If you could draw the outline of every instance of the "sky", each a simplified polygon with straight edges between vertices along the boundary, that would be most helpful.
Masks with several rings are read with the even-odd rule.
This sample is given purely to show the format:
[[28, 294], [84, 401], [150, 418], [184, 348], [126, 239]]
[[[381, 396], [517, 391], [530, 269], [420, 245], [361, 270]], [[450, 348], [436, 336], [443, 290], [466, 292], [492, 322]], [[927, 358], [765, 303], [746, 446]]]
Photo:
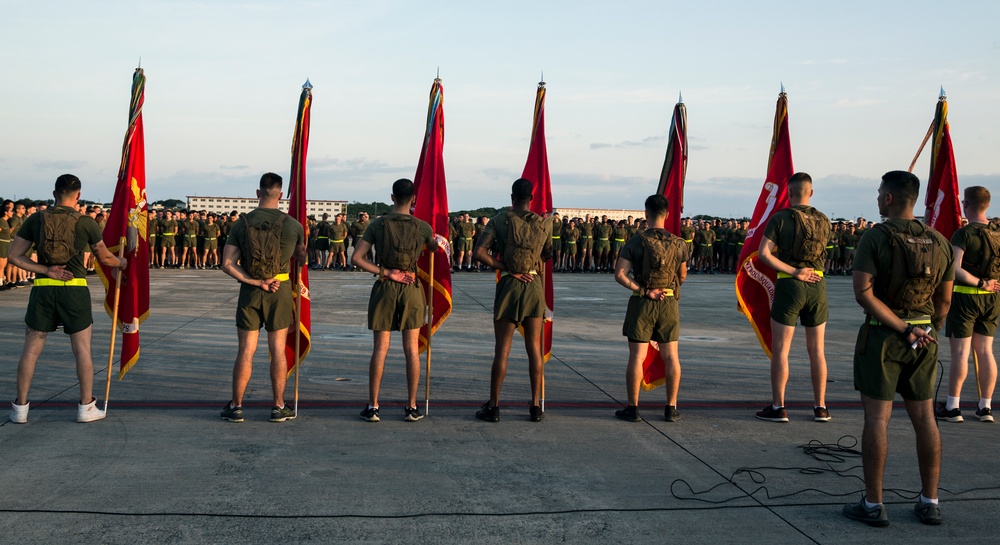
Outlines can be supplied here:
[[[672, 109], [681, 92], [688, 111], [689, 153], [684, 213], [749, 217], [765, 176], [776, 99], [783, 83], [787, 91], [794, 166], [814, 177], [814, 205], [831, 217], [878, 217], [874, 197], [883, 172], [907, 168], [931, 121], [941, 86], [946, 90], [960, 186], [981, 185], [1000, 192], [1000, 40], [996, 32], [1000, 1], [777, 2], [559, 1], [452, 2], [368, 1], [22, 1], [0, 0], [0, 196], [47, 198], [57, 175], [71, 171], [83, 180], [85, 200], [111, 201], [126, 126], [132, 73], [140, 59], [147, 78], [144, 114], [149, 200], [203, 196], [253, 196], [260, 174], [270, 170], [287, 177], [298, 96], [307, 77], [313, 85], [312, 129], [307, 168], [308, 198], [387, 202], [393, 180], [413, 177], [425, 128], [428, 94], [438, 69], [444, 86], [446, 176], [451, 210], [509, 205], [509, 184], [520, 175], [528, 150], [536, 85], [544, 71], [548, 154], [555, 206], [638, 209], [655, 188], [663, 164]], [[925, 152], [914, 171], [926, 183], [929, 152]]]

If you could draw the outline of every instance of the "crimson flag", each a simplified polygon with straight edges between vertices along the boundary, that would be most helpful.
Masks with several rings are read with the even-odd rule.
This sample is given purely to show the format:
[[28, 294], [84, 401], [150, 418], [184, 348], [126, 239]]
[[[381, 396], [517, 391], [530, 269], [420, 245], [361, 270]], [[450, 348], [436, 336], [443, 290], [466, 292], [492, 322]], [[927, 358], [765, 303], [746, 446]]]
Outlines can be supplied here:
[[439, 247], [434, 253], [433, 271], [431, 267], [431, 253], [424, 249], [418, 259], [418, 277], [433, 290], [427, 303], [432, 309], [433, 315], [428, 316], [428, 322], [420, 328], [418, 346], [420, 351], [426, 351], [431, 337], [451, 313], [452, 304], [451, 253], [449, 237], [447, 189], [443, 158], [444, 136], [443, 89], [440, 79], [435, 78], [430, 92], [426, 130], [414, 180], [415, 201], [413, 212], [414, 216], [430, 224]]
[[774, 213], [789, 206], [787, 187], [788, 180], [794, 172], [788, 126], [787, 96], [782, 89], [777, 102], [766, 177], [756, 206], [739, 260], [735, 286], [739, 310], [747, 316], [765, 353], [770, 357], [771, 347], [770, 309], [773, 301], [776, 278], [776, 272], [758, 259], [758, 248], [769, 220]]
[[[687, 141], [687, 121], [686, 108], [680, 97], [674, 109], [669, 133], [666, 155], [657, 191], [668, 199], [669, 207], [665, 228], [674, 235], [680, 236], [681, 218], [683, 214], [683, 192], [686, 175], [688, 146]], [[642, 363], [643, 377], [640, 385], [645, 392], [665, 384], [665, 367], [655, 341], [650, 341], [646, 358]]]
[[118, 272], [121, 276], [118, 315], [114, 316], [115, 285], [115, 269], [107, 267], [98, 260], [98, 270], [100, 278], [106, 289], [105, 309], [114, 322], [113, 327], [120, 327], [122, 331], [122, 349], [119, 372], [119, 381], [137, 361], [140, 355], [139, 326], [149, 316], [149, 276], [148, 209], [146, 194], [146, 187], [142, 109], [144, 102], [144, 88], [146, 79], [142, 68], [137, 68], [133, 75], [128, 127], [124, 139], [121, 162], [111, 209], [108, 213], [106, 225], [102, 237], [106, 246], [113, 254], [118, 255], [123, 237], [126, 241], [125, 256], [128, 262], [127, 269]]
[[958, 178], [947, 116], [948, 112], [947, 98], [942, 90], [936, 107], [932, 130], [933, 143], [925, 205], [926, 207], [925, 222], [950, 240], [955, 231], [961, 227], [961, 210], [959, 204]]
[[[293, 135], [289, 190], [289, 215], [302, 225], [306, 241], [309, 236], [307, 213], [306, 168], [310, 129], [310, 120], [312, 97], [311, 92], [312, 86], [308, 80], [303, 85], [298, 106], [295, 130]], [[297, 300], [297, 315], [287, 337], [285, 350], [289, 375], [305, 358], [311, 350], [311, 307], [307, 261], [300, 264], [293, 255], [290, 266], [293, 275], [292, 282], [298, 280], [293, 286], [293, 295]], [[298, 340], [298, 351], [296, 354], [296, 340]]]
[[[554, 211], [547, 155], [544, 120], [545, 82], [539, 82], [536, 93], [532, 133], [527, 160], [521, 177], [532, 182], [533, 189], [530, 210], [544, 218], [550, 217]], [[553, 281], [552, 272], [553, 262], [551, 258], [544, 263], [543, 277], [546, 307], [542, 336], [542, 345], [543, 363], [551, 359], [554, 307]], [[554, 230], [560, 226], [553, 226]]]

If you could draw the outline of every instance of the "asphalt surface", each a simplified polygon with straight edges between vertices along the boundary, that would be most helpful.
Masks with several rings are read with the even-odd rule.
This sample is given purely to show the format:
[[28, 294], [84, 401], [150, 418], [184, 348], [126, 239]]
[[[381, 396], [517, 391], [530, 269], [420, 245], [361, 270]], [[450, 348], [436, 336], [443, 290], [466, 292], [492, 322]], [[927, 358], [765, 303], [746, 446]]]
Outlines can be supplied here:
[[[912, 429], [899, 402], [890, 425], [890, 450], [885, 479], [889, 528], [871, 528], [840, 516], [842, 504], [857, 501], [863, 488], [857, 442], [862, 430], [862, 411], [852, 383], [851, 354], [862, 315], [851, 294], [850, 277], [828, 278], [831, 316], [827, 333], [829, 423], [812, 422], [810, 383], [802, 330], [795, 337], [787, 395], [791, 423], [763, 423], [752, 416], [770, 400], [768, 362], [745, 318], [736, 311], [731, 275], [692, 275], [682, 291], [680, 422], [663, 422], [663, 389], [641, 394], [642, 423], [618, 422], [612, 412], [622, 406], [627, 345], [620, 331], [628, 293], [607, 274], [557, 274], [554, 357], [546, 366], [546, 420], [529, 423], [527, 361], [517, 337], [501, 400], [502, 420], [495, 424], [476, 421], [473, 413], [487, 398], [493, 343], [491, 313], [494, 282], [491, 274], [456, 273], [453, 312], [432, 342], [430, 414], [416, 424], [402, 421], [406, 382], [397, 336], [382, 380], [381, 423], [367, 423], [357, 416], [366, 401], [371, 336], [366, 327], [367, 298], [373, 278], [365, 273], [312, 273], [313, 349], [301, 371], [298, 419], [280, 424], [269, 423], [270, 390], [265, 346], [259, 348], [241, 425], [220, 420], [219, 411], [228, 399], [236, 342], [234, 315], [238, 286], [220, 271], [153, 270], [151, 275], [152, 313], [142, 329], [142, 358], [122, 382], [113, 381], [108, 419], [87, 425], [74, 422], [78, 390], [68, 338], [52, 333], [33, 379], [28, 425], [0, 424], [0, 543], [295, 543], [304, 542], [667, 543], [990, 543], [996, 538], [992, 513], [1000, 506], [1000, 462], [993, 453], [999, 427], [968, 419], [964, 424], [941, 424], [944, 453], [940, 493], [944, 525], [923, 527], [911, 512], [919, 485]], [[0, 350], [4, 354], [0, 390], [13, 397], [28, 288], [0, 293]], [[99, 306], [103, 287], [91, 276], [95, 305], [94, 354], [98, 396], [103, 395], [110, 322]], [[977, 395], [971, 372], [963, 396], [967, 418]]]

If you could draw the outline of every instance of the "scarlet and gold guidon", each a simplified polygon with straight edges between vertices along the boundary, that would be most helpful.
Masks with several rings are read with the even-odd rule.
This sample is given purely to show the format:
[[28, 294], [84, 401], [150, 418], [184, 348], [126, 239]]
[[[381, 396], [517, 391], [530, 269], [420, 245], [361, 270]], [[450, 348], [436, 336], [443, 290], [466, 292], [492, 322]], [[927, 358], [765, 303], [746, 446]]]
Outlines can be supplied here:
[[[681, 218], [683, 214], [683, 196], [688, 157], [687, 124], [686, 106], [680, 99], [675, 106], [671, 120], [666, 155], [657, 191], [668, 199], [669, 209], [665, 228], [674, 235], [680, 236]], [[643, 374], [640, 386], [646, 392], [665, 384], [665, 365], [661, 358], [657, 342], [651, 341], [648, 346], [646, 356], [642, 363]]]
[[[119, 371], [119, 380], [135, 365], [140, 356], [139, 333], [140, 324], [149, 317], [149, 275], [148, 208], [146, 189], [143, 119], [142, 114], [146, 78], [142, 69], [138, 67], [133, 74], [128, 126], [124, 140], [120, 167], [112, 205], [102, 237], [106, 246], [113, 254], [118, 255], [123, 237], [126, 245], [124, 255], [128, 262], [126, 269], [117, 272], [98, 261], [98, 274], [106, 289], [105, 310], [122, 332], [122, 344]], [[114, 316], [115, 274], [121, 275], [118, 315]]]
[[948, 121], [948, 103], [943, 91], [936, 106], [932, 132], [933, 144], [925, 204], [925, 222], [950, 240], [955, 231], [961, 227], [961, 215], [957, 171]]
[[431, 254], [425, 247], [418, 259], [418, 276], [424, 285], [430, 288], [430, 294], [425, 290], [428, 307], [433, 307], [433, 313], [420, 329], [418, 345], [421, 352], [427, 350], [430, 339], [451, 313], [452, 306], [451, 251], [449, 242], [448, 203], [445, 170], [443, 158], [444, 131], [443, 87], [440, 79], [435, 79], [430, 91], [426, 130], [414, 179], [415, 202], [413, 212], [414, 216], [430, 224], [438, 245], [432, 261]]
[[[521, 177], [532, 182], [533, 188], [530, 210], [544, 218], [550, 218], [554, 210], [547, 154], [544, 114], [546, 91], [545, 82], [539, 82], [536, 93], [531, 140], [525, 166]], [[544, 271], [542, 275], [546, 308], [541, 341], [542, 347], [543, 361], [547, 362], [552, 356], [554, 306], [553, 275], [553, 263], [551, 258], [544, 263]], [[556, 230], [561, 227], [553, 225], [550, 220], [547, 224]]]
[[[306, 166], [310, 132], [310, 122], [312, 99], [312, 86], [308, 79], [302, 88], [297, 110], [295, 127], [292, 140], [290, 178], [288, 189], [289, 193], [289, 215], [302, 225], [306, 240], [310, 237], [307, 215]], [[285, 348], [288, 373], [292, 373], [297, 365], [301, 364], [311, 349], [311, 307], [308, 271], [308, 261], [300, 264], [293, 256], [291, 262], [293, 289], [293, 295], [296, 300], [297, 315], [288, 334]]]
[[777, 102], [766, 177], [751, 220], [750, 225], [740, 257], [735, 284], [738, 308], [748, 318], [765, 353], [771, 357], [771, 342], [770, 311], [773, 300], [776, 272], [759, 260], [758, 249], [767, 223], [774, 213], [789, 206], [787, 187], [788, 180], [794, 172], [788, 124], [788, 114], [787, 95], [782, 91]]

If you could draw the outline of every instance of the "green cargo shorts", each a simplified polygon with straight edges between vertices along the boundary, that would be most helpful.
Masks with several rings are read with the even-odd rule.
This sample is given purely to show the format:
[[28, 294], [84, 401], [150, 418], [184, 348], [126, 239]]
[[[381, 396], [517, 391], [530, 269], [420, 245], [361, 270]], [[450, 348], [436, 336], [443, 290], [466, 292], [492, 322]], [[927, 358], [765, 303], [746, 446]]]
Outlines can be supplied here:
[[[855, 389], [865, 396], [880, 400], [891, 401], [897, 392], [906, 400], [919, 401], [933, 399], [937, 365], [938, 344], [932, 344], [922, 349], [914, 349], [896, 332], [883, 326], [863, 325], [859, 332], [854, 355], [854, 381]], [[937, 340], [937, 332], [932, 330], [931, 335]]]
[[421, 328], [425, 324], [426, 304], [422, 285], [418, 280], [411, 284], [404, 284], [388, 280], [383, 280], [375, 282], [371, 291], [368, 309], [368, 328], [373, 331], [401, 331]]
[[969, 338], [974, 333], [989, 337], [995, 336], [1000, 318], [1000, 293], [984, 294], [970, 294], [954, 292], [945, 326], [946, 336], [954, 338]]
[[772, 304], [770, 317], [780, 324], [788, 326], [795, 326], [797, 318], [804, 327], [815, 327], [826, 323], [828, 316], [828, 305], [825, 278], [817, 283], [809, 283], [800, 281], [793, 278], [780, 278], [776, 280], [774, 300]]
[[25, 323], [30, 329], [40, 332], [52, 332], [56, 330], [58, 324], [62, 322], [63, 330], [66, 334], [73, 334], [85, 330], [93, 325], [90, 290], [85, 286], [35, 286], [30, 290], [28, 306], [25, 316]]
[[636, 295], [632, 295], [629, 299], [622, 331], [629, 341], [645, 343], [651, 340], [660, 343], [676, 342], [679, 337], [679, 319], [678, 300], [674, 297], [667, 297], [658, 301]]
[[502, 275], [496, 285], [494, 307], [494, 321], [506, 319], [518, 324], [529, 318], [543, 318], [546, 310], [543, 283], [540, 277], [536, 276], [534, 280], [526, 283], [507, 275]]
[[257, 287], [246, 284], [241, 284], [236, 315], [236, 324], [239, 329], [250, 331], [258, 331], [262, 326], [269, 332], [278, 331], [292, 326], [294, 319], [294, 300], [290, 282], [282, 282], [277, 292], [269, 293]]

